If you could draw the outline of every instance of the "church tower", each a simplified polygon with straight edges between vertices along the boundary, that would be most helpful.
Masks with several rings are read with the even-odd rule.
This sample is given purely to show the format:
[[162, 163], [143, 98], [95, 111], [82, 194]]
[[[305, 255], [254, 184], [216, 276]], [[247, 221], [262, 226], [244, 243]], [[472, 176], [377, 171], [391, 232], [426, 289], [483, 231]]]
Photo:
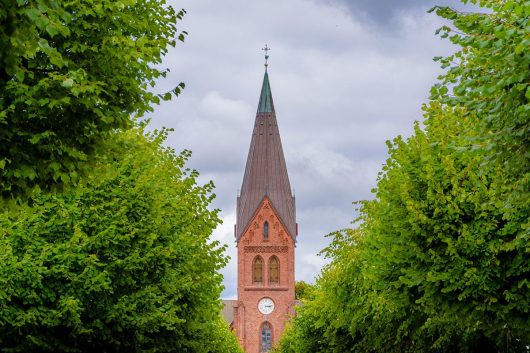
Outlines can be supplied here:
[[241, 344], [246, 353], [268, 352], [281, 336], [287, 319], [294, 314], [295, 295], [294, 276], [294, 258], [297, 229], [295, 206], [295, 200], [292, 194], [278, 128], [266, 64], [265, 72], [252, 137], [240, 194], [237, 199], [237, 221], [235, 233], [238, 250], [238, 299], [234, 304], [234, 328]]

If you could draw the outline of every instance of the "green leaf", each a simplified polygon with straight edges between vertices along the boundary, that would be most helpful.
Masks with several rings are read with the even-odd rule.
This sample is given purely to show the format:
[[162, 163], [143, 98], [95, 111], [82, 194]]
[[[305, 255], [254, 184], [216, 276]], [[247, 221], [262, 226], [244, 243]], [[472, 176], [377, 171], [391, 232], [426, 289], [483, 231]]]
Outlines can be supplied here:
[[[4, 123], [1, 131], [9, 131], [2, 143], [10, 148], [2, 152], [11, 161], [0, 179], [0, 188], [7, 197], [27, 197], [38, 187], [44, 191], [58, 190], [75, 184], [70, 175], [85, 175], [93, 167], [88, 163], [94, 155], [101, 152], [100, 147], [111, 131], [128, 129], [135, 124], [132, 115], [139, 116], [152, 109], [161, 99], [144, 86], [146, 82], [156, 83], [166, 73], [158, 65], [178, 36], [187, 34], [177, 30], [177, 24], [186, 11], [177, 11], [165, 2], [133, 1], [73, 1], [69, 2], [36, 0], [28, 1], [17, 0], [12, 6], [2, 7], [0, 14], [7, 36], [0, 43], [3, 68], [7, 75], [13, 78], [8, 85], [0, 90], [0, 102], [11, 102], [8, 111], [4, 106], [0, 114], [0, 121]], [[30, 165], [40, 172], [35, 179], [22, 178], [19, 168], [23, 165]], [[49, 131], [55, 133], [44, 145], [28, 143], [32, 137]], [[56, 176], [48, 165], [57, 161], [64, 166], [64, 178]], [[101, 116], [107, 117], [105, 123]]]
[[55, 26], [51, 24], [48, 24], [46, 27], [46, 31], [52, 38], [58, 34], [59, 33]]
[[[10, 283], [0, 289], [0, 298], [10, 298], [2, 302], [0, 333], [3, 349], [8, 347], [21, 352], [58, 347], [52, 351], [96, 352], [105, 347], [130, 352], [158, 351], [172, 353], [185, 352], [242, 353], [236, 338], [220, 314], [221, 277], [217, 271], [226, 264], [225, 248], [211, 240], [211, 234], [220, 222], [217, 212], [210, 209], [211, 191], [209, 185], [201, 186], [183, 173], [188, 152], [177, 156], [173, 150], [163, 147], [167, 131], [147, 133], [142, 129], [135, 128], [125, 132], [111, 132], [104, 143], [108, 146], [107, 155], [93, 157], [91, 173], [75, 187], [52, 193], [40, 192], [34, 187], [30, 204], [17, 204], [10, 208], [0, 208], [0, 256], [2, 260], [0, 283]], [[77, 175], [64, 173], [59, 163], [50, 164], [58, 178], [76, 179]], [[135, 338], [131, 340], [131, 328]]]
[[67, 79], [62, 82], [62, 86], [66, 88], [71, 88], [73, 86], [74, 82], [71, 78], [69, 78]]
[[15, 76], [19, 82], [23, 82], [24, 80], [25, 74], [24, 70], [20, 69], [16, 71]]

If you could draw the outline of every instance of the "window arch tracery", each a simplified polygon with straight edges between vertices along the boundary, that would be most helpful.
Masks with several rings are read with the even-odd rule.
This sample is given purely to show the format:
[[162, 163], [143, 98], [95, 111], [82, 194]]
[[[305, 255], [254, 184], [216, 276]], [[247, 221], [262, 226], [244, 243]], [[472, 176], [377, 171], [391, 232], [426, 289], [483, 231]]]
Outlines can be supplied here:
[[279, 260], [277, 256], [272, 256], [269, 260], [269, 283], [272, 284], [278, 284], [279, 282]]
[[253, 263], [253, 268], [252, 272], [253, 278], [253, 283], [258, 284], [262, 283], [263, 281], [263, 259], [259, 255], [254, 258]]

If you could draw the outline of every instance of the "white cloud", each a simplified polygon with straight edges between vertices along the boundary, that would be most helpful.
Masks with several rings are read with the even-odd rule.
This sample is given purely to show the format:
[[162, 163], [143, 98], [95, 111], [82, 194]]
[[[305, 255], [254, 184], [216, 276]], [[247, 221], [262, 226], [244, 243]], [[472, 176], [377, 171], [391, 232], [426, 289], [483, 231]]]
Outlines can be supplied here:
[[226, 212], [222, 214], [223, 224], [216, 229], [211, 238], [218, 241], [223, 245], [227, 246], [226, 256], [227, 254], [231, 260], [227, 266], [220, 271], [224, 277], [224, 282], [225, 290], [222, 296], [227, 299], [233, 299], [237, 298], [237, 249], [234, 243], [234, 230], [233, 226], [235, 223], [235, 212]]
[[377, 27], [376, 23], [363, 22], [357, 14], [346, 10], [345, 5], [317, 0], [277, 0], [261, 1], [227, 0], [222, 2], [211, 0], [195, 1], [188, 0], [175, 3], [177, 8], [184, 7], [188, 12], [179, 28], [190, 33], [185, 43], [170, 51], [163, 64], [171, 69], [169, 77], [156, 89], [164, 92], [184, 80], [186, 88], [179, 98], [157, 108], [153, 114], [153, 127], [166, 126], [176, 128], [167, 143], [178, 150], [185, 148], [194, 151], [189, 165], [201, 172], [201, 181], [214, 180], [217, 197], [213, 206], [222, 209], [223, 226], [216, 230], [214, 237], [228, 244], [232, 260], [223, 273], [225, 277], [225, 297], [236, 295], [236, 268], [233, 232], [236, 193], [241, 184], [263, 76], [263, 54], [260, 50], [266, 42], [272, 48], [269, 71], [273, 96], [292, 187], [296, 190], [298, 221], [301, 230], [297, 250], [297, 278], [307, 280], [316, 275], [324, 261], [315, 259], [317, 252], [327, 244], [324, 234], [347, 226], [354, 217], [351, 201], [372, 197], [369, 190], [375, 186], [377, 174], [386, 158], [385, 140], [411, 133], [413, 121], [421, 119], [421, 104], [427, 100], [429, 88], [441, 71], [431, 58], [451, 51], [450, 45], [434, 37], [434, 30], [442, 24], [436, 16], [415, 8], [396, 9], [392, 30]]

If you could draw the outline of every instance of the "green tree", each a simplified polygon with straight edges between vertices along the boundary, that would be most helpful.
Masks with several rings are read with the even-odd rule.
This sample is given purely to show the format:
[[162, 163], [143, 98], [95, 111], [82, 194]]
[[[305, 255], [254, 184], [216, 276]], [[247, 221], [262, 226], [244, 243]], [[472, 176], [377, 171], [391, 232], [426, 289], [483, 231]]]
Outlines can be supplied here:
[[473, 2], [488, 8], [487, 13], [462, 13], [446, 7], [435, 7], [436, 12], [453, 23], [440, 29], [443, 37], [448, 37], [462, 49], [448, 58], [437, 58], [448, 71], [432, 89], [431, 103], [425, 107], [425, 130], [416, 125], [413, 136], [406, 140], [399, 137], [388, 143], [390, 155], [379, 176], [374, 200], [361, 202], [359, 229], [336, 233], [331, 245], [324, 253], [333, 260], [318, 279], [314, 299], [305, 303], [287, 331], [280, 346], [282, 352], [528, 352], [530, 344], [530, 253], [529, 249], [530, 181], [530, 118], [530, 1], [509, 1], [482, 0]]
[[324, 253], [333, 260], [319, 278], [313, 299], [305, 302], [282, 340], [280, 352], [422, 352], [438, 350], [446, 352], [502, 352], [508, 343], [510, 352], [526, 352], [530, 341], [530, 321], [528, 316], [530, 259], [524, 225], [528, 215], [508, 216], [498, 188], [506, 182], [504, 170], [497, 165], [485, 164], [486, 157], [480, 153], [469, 153], [469, 125], [476, 121], [463, 111], [432, 103], [426, 110], [426, 132], [416, 126], [414, 135], [407, 140], [397, 137], [389, 146], [389, 158], [380, 175], [374, 200], [361, 202], [360, 229], [337, 232], [331, 245]]
[[[156, 68], [169, 46], [175, 46], [175, 37], [182, 41], [186, 33], [177, 33], [176, 23], [184, 14], [184, 10], [177, 12], [164, 1], [96, 0], [48, 1], [0, 0], [0, 122], [0, 197], [24, 195], [34, 188], [47, 189], [75, 182], [89, 167], [86, 163], [104, 140], [111, 138], [114, 129], [126, 129], [132, 126], [131, 115], [140, 116], [162, 99], [171, 99], [171, 92], [157, 96], [148, 89], [154, 85], [156, 79], [166, 75], [167, 71]], [[184, 84], [180, 84], [173, 92], [177, 95]]]
[[303, 300], [311, 298], [313, 289], [314, 289], [314, 286], [304, 281], [296, 281], [295, 284], [295, 298], [298, 300]]
[[461, 49], [452, 56], [435, 58], [448, 70], [431, 91], [432, 99], [453, 107], [464, 107], [472, 116], [475, 121], [467, 135], [473, 136], [473, 151], [487, 152], [487, 163], [495, 163], [500, 165], [506, 175], [505, 181], [511, 184], [497, 190], [505, 203], [504, 210], [512, 209], [517, 213], [530, 214], [528, 199], [530, 199], [530, 41], [530, 2], [526, 0], [474, 0], [488, 9], [487, 13], [462, 13], [449, 8], [435, 7], [437, 14], [451, 22], [453, 26], [445, 26], [440, 29], [441, 37], [447, 37]]
[[323, 270], [311, 292], [311, 298], [304, 300], [296, 309], [297, 314], [288, 325], [276, 351], [284, 353], [315, 352], [349, 352], [353, 346], [351, 336], [345, 331], [347, 327], [348, 315], [352, 314], [352, 299], [356, 298], [359, 293], [354, 273], [358, 269], [351, 266], [345, 266], [345, 262], [357, 263], [358, 253], [356, 249], [358, 238], [358, 232], [348, 229], [331, 234], [333, 240], [330, 246], [323, 251], [323, 255], [333, 260]]
[[476, 120], [466, 111], [442, 107], [434, 102], [427, 110], [426, 133], [416, 128], [415, 135], [406, 141], [398, 138], [390, 146], [390, 157], [379, 180], [375, 201], [363, 203], [361, 231], [365, 235], [363, 255], [364, 261], [374, 267], [365, 269], [371, 277], [370, 288], [382, 294], [406, 314], [396, 331], [397, 342], [411, 340], [407, 345], [411, 351], [421, 351], [430, 346], [446, 351], [463, 352], [499, 351], [505, 344], [507, 335], [515, 337], [521, 353], [530, 341], [528, 308], [530, 295], [527, 279], [530, 275], [528, 247], [523, 226], [528, 219], [526, 214], [507, 209], [499, 189], [511, 183], [500, 166], [486, 164], [487, 156], [477, 152], [469, 152], [470, 125]]
[[1, 352], [240, 352], [236, 339], [220, 316], [221, 275], [217, 272], [227, 261], [218, 242], [209, 240], [210, 233], [220, 222], [216, 211], [207, 209], [212, 199], [212, 182], [200, 187], [196, 184], [197, 172], [184, 167], [190, 153], [186, 151], [179, 155], [162, 146], [166, 131], [145, 136], [142, 129], [135, 128], [125, 133], [114, 133], [105, 148], [108, 152], [93, 162], [91, 174], [81, 180], [78, 187], [59, 195], [51, 193], [34, 193], [27, 204], [3, 209], [0, 215], [0, 347]]
[[437, 7], [433, 9], [440, 16], [450, 21], [453, 26], [443, 26], [439, 31], [443, 38], [448, 38], [461, 49], [448, 57], [436, 57], [447, 71], [431, 89], [432, 99], [454, 107], [464, 107], [475, 117], [478, 124], [469, 129], [474, 130], [480, 129], [481, 133], [477, 138], [477, 142], [483, 142], [483, 147], [492, 151], [503, 160], [506, 167], [520, 171], [528, 171], [530, 158], [530, 34], [530, 2], [525, 0], [471, 0], [490, 10], [484, 13], [468, 12], [460, 12], [447, 7]]

